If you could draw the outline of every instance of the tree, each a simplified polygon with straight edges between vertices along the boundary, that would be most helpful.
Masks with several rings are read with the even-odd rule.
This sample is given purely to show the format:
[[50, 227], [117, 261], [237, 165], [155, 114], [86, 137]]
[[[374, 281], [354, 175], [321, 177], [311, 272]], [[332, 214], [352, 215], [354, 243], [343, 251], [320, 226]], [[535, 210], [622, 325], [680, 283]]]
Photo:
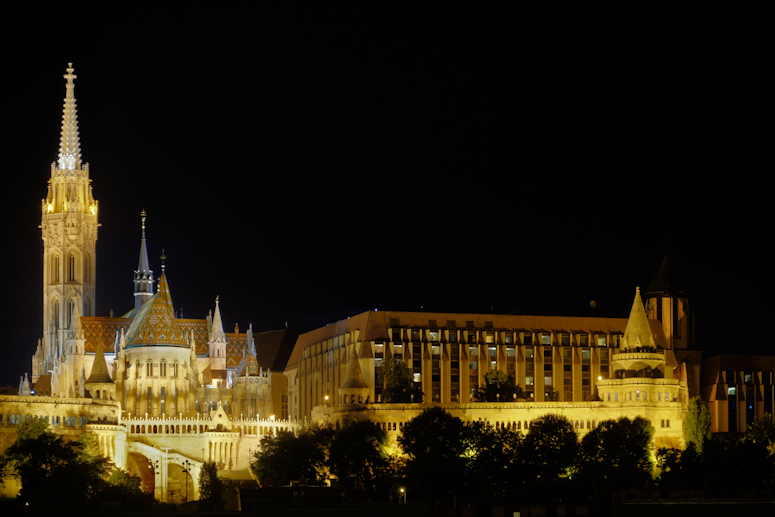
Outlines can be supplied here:
[[422, 403], [422, 390], [415, 388], [413, 380], [413, 373], [402, 359], [384, 360], [383, 366], [379, 369], [376, 382], [383, 385], [382, 398], [382, 402], [389, 403], [405, 403], [409, 402]]
[[625, 416], [615, 420], [607, 420], [602, 422], [581, 440], [582, 461], [581, 468], [582, 478], [615, 489], [641, 487], [651, 478], [653, 467], [650, 449], [653, 436], [655, 431], [649, 420], [639, 416], [631, 420]]
[[775, 425], [772, 414], [764, 413], [763, 418], [756, 418], [748, 424], [743, 440], [763, 445], [765, 448], [769, 449], [771, 454], [775, 454], [772, 446], [775, 444]]
[[472, 444], [468, 447], [467, 482], [467, 493], [481, 499], [493, 499], [516, 493], [520, 488], [519, 474], [521, 469], [520, 456], [524, 440], [522, 433], [514, 428], [501, 427], [496, 429], [481, 422], [473, 422], [466, 426], [468, 439]]
[[326, 426], [314, 424], [310, 424], [301, 428], [296, 435], [291, 432], [280, 431], [276, 436], [270, 435], [263, 437], [260, 443], [261, 448], [255, 455], [250, 467], [263, 486], [278, 486], [289, 485], [292, 480], [305, 479], [312, 484], [319, 484], [324, 482], [328, 475], [326, 461], [331, 440], [333, 436], [333, 430], [330, 425]]
[[499, 370], [492, 370], [485, 375], [485, 385], [477, 388], [475, 394], [476, 399], [480, 401], [496, 402], [498, 401], [503, 402], [512, 401], [523, 396], [523, 391], [514, 381], [513, 377], [508, 377], [505, 373]]
[[387, 493], [390, 474], [389, 456], [387, 452], [388, 440], [387, 432], [375, 423], [368, 420], [354, 422], [336, 432], [330, 447], [328, 460], [331, 471], [342, 482], [346, 483], [353, 476], [361, 481], [368, 498], [372, 499], [379, 493]]
[[578, 464], [580, 448], [578, 438], [570, 421], [562, 415], [548, 414], [533, 420], [524, 442], [523, 453], [525, 468], [542, 485], [554, 483], [562, 479], [568, 479], [573, 475]]
[[203, 505], [207, 509], [213, 509], [220, 503], [224, 490], [223, 482], [218, 478], [217, 471], [217, 466], [215, 462], [205, 462], [200, 470], [199, 479], [199, 483], [200, 499]]
[[109, 460], [88, 450], [88, 439], [68, 440], [52, 432], [44, 420], [32, 419], [17, 425], [17, 438], [0, 457], [0, 474], [2, 478], [13, 476], [20, 479], [22, 487], [19, 497], [33, 509], [65, 508], [69, 510], [83, 508], [106, 485], [106, 478], [112, 468]]
[[429, 498], [441, 495], [445, 495], [449, 492], [460, 493], [465, 484], [467, 460], [466, 455], [470, 456], [472, 443], [465, 439], [465, 425], [460, 419], [451, 415], [439, 407], [434, 407], [425, 410], [419, 415], [405, 424], [397, 441], [407, 456], [405, 474], [408, 483], [419, 497]]
[[692, 446], [700, 456], [703, 454], [704, 447], [712, 439], [711, 424], [712, 417], [708, 405], [698, 396], [690, 400], [687, 414], [683, 421], [683, 431], [684, 437], [687, 447]]

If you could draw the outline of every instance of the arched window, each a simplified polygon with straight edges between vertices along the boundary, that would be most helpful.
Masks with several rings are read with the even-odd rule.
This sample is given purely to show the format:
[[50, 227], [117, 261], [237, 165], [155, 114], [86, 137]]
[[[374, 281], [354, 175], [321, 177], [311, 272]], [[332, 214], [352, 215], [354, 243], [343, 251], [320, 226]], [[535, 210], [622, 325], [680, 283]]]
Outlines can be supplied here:
[[70, 298], [67, 303], [66, 324], [66, 328], [70, 328], [72, 324], [72, 319], [75, 307], [76, 302], [75, 298]]
[[153, 376], [153, 364], [151, 359], [148, 359], [146, 365], [146, 376], [149, 377]]
[[159, 376], [162, 377], [166, 377], [166, 359], [161, 359], [160, 362]]
[[148, 386], [147, 391], [147, 413], [151, 414], [152, 412], [152, 388]]
[[68, 255], [67, 266], [67, 282], [76, 282], [76, 256], [72, 253]]
[[51, 273], [50, 277], [52, 283], [57, 283], [61, 282], [61, 275], [60, 277], [61, 265], [60, 257], [57, 253], [52, 257], [51, 266]]
[[166, 389], [165, 387], [161, 387], [160, 392], [160, 408], [161, 414], [166, 414]]
[[55, 328], [60, 328], [60, 304], [58, 299], [54, 299], [52, 302], [52, 307], [51, 307], [54, 323]]

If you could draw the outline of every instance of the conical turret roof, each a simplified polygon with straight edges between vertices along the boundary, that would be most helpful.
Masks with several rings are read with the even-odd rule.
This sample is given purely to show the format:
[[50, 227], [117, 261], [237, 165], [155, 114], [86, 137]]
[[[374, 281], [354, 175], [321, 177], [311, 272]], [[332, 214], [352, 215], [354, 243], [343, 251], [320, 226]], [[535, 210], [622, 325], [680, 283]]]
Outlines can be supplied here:
[[165, 273], [159, 279], [157, 292], [146, 302], [135, 316], [126, 335], [127, 348], [141, 346], [175, 346], [188, 347], [185, 334], [176, 321], [172, 301]]
[[368, 385], [364, 379], [355, 348], [357, 348], [353, 345], [353, 351], [348, 360], [347, 368], [345, 378], [339, 389], [358, 388], [364, 388], [368, 389]]
[[88, 380], [86, 380], [86, 384], [103, 383], [114, 383], [109, 374], [103, 351], [102, 343], [99, 343], [96, 354]]
[[647, 347], [656, 348], [656, 344], [652, 334], [640, 293], [639, 287], [637, 287], [631, 311], [626, 328], [621, 348], [625, 350], [640, 347]]

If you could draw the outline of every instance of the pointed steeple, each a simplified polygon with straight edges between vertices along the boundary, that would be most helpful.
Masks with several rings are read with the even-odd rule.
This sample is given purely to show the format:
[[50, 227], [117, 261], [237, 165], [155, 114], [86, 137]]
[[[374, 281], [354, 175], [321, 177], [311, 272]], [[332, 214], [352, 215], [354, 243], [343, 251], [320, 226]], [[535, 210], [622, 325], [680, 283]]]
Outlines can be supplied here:
[[72, 63], [68, 63], [67, 74], [63, 76], [67, 81], [63, 112], [62, 124], [58, 162], [58, 168], [61, 170], [73, 170], [81, 168], [81, 157], [76, 106], [76, 102], [74, 92], [74, 80], [78, 77], [73, 74], [74, 70]]
[[645, 310], [640, 293], [639, 287], [636, 287], [636, 292], [621, 347], [623, 351], [638, 348], [656, 348], [656, 345]]
[[88, 381], [87, 379], [85, 384], [102, 383], [113, 383], [108, 371], [108, 369], [104, 355], [102, 344], [100, 343], [98, 346]]
[[150, 269], [146, 242], [145, 228], [146, 214], [145, 210], [142, 210], [141, 214], [142, 234], [138, 268], [135, 272], [134, 279], [135, 313], [138, 313], [143, 304], [149, 300], [153, 295], [153, 287], [154, 281], [152, 269]]
[[216, 303], [214, 316], [212, 322], [209, 342], [212, 343], [216, 342], [220, 343], [226, 341], [225, 333], [223, 327], [221, 315], [219, 307], [219, 297], [217, 296], [215, 301]]

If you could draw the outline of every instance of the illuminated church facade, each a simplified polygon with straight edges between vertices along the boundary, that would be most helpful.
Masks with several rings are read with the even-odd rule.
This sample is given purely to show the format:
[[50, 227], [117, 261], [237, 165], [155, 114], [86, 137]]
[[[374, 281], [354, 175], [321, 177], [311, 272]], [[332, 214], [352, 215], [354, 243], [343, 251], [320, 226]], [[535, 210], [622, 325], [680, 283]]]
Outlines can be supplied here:
[[215, 461], [223, 474], [248, 468], [250, 450], [256, 451], [261, 435], [295, 429], [297, 423], [288, 421], [284, 366], [296, 338], [285, 330], [253, 333], [252, 326], [242, 333], [237, 326], [231, 334], [224, 331], [218, 298], [212, 312], [203, 319], [183, 319], [176, 316], [164, 266], [157, 282], [151, 269], [146, 246], [146, 213], [142, 212], [139, 262], [133, 276], [134, 293], [127, 291], [129, 311], [119, 317], [95, 317], [96, 271], [99, 205], [92, 192], [89, 166], [81, 160], [74, 82], [74, 68], [70, 65], [65, 76], [66, 87], [58, 161], [52, 164], [47, 194], [42, 203], [43, 275], [43, 332], [32, 359], [32, 376], [21, 378], [18, 396], [0, 396], [0, 425], [14, 424], [29, 418], [43, 418], [60, 433], [94, 432], [102, 450], [119, 467], [141, 477], [145, 490], [152, 490], [159, 500], [180, 502], [198, 497], [198, 471], [204, 461]]

